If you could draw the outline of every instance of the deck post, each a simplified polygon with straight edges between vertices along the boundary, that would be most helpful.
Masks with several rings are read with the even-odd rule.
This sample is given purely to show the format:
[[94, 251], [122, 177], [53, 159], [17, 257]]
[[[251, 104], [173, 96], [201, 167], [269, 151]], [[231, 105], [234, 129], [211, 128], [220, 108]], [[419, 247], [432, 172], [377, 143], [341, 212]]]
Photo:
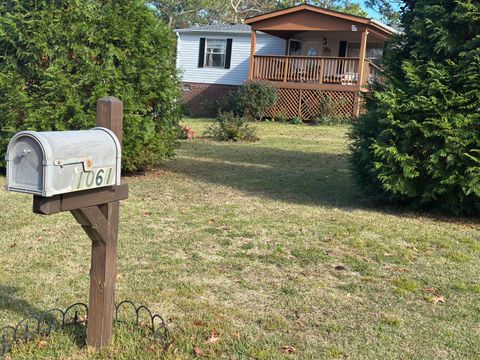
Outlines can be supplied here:
[[358, 71], [358, 84], [360, 88], [363, 84], [364, 74], [364, 68], [365, 68], [364, 64], [366, 56], [367, 40], [368, 34], [368, 30], [364, 30], [362, 33], [361, 37], [360, 50], [359, 58]]
[[287, 82], [289, 67], [289, 59], [287, 55], [284, 59], [284, 71], [283, 82]]
[[359, 98], [361, 89], [363, 85], [364, 75], [364, 70], [365, 68], [364, 63], [365, 63], [367, 43], [368, 31], [366, 28], [362, 33], [361, 37], [360, 50], [358, 68], [358, 92], [355, 97], [354, 112], [354, 116], [358, 117], [360, 113], [360, 103]]
[[255, 64], [254, 61], [255, 61], [254, 57], [256, 50], [256, 30], [252, 30], [251, 35], [251, 44], [250, 61], [249, 80], [253, 80], [254, 72], [254, 68]]
[[324, 74], [325, 61], [324, 57], [321, 58], [320, 69], [320, 76], [319, 83], [322, 84], [323, 84]]

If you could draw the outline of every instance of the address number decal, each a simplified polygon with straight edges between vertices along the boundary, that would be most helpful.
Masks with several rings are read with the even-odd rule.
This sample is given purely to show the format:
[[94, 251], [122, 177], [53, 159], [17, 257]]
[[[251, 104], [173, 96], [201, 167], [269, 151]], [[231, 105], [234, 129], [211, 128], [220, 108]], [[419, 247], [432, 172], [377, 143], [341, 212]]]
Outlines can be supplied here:
[[72, 188], [74, 190], [79, 190], [88, 189], [106, 186], [113, 185], [115, 178], [115, 173], [113, 167], [109, 167], [105, 168], [101, 168], [93, 169], [87, 172], [81, 171], [75, 176], [73, 181]]

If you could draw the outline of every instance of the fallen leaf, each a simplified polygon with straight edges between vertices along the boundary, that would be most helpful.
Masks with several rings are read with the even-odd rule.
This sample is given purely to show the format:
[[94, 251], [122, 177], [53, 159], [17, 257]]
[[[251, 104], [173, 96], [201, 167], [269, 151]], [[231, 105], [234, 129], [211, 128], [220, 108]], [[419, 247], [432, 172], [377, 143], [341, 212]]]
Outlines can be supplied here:
[[201, 348], [197, 347], [195, 347], [194, 350], [194, 354], [198, 357], [203, 356], [204, 354], [203, 350]]
[[347, 270], [344, 266], [340, 265], [336, 265], [334, 269], [340, 271], [345, 271]]
[[430, 288], [424, 288], [423, 291], [428, 293], [432, 295], [427, 297], [426, 298], [426, 299], [434, 304], [443, 303], [445, 302], [445, 298], [441, 293], [439, 289], [432, 287], [428, 287]]
[[199, 327], [205, 327], [207, 324], [201, 320], [197, 320], [199, 319], [193, 321], [193, 325]]
[[211, 335], [205, 342], [206, 343], [212, 344], [217, 342], [221, 339], [218, 337], [218, 333], [214, 330], [212, 330]]
[[46, 340], [40, 340], [37, 346], [38, 348], [42, 349], [46, 347], [48, 343], [47, 342]]
[[284, 346], [281, 348], [281, 352], [288, 354], [294, 353], [297, 350], [292, 346]]

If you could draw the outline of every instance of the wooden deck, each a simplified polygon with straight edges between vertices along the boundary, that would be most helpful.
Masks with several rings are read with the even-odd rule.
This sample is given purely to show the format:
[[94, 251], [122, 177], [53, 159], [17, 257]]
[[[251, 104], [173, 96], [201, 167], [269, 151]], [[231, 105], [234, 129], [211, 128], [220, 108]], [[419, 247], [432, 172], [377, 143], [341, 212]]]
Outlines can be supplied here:
[[255, 55], [253, 69], [252, 80], [262, 80], [276, 82], [283, 82], [277, 86], [285, 86], [288, 82], [289, 88], [310, 89], [340, 90], [354, 87], [357, 91], [363, 86], [379, 77], [379, 68], [374, 64], [368, 60], [364, 60], [363, 64], [364, 68], [363, 73], [367, 75], [363, 77], [362, 84], [360, 84], [359, 75], [359, 70], [360, 58], [332, 57], [283, 56], [265, 56]]
[[[380, 68], [367, 59], [340, 57], [277, 56], [269, 56], [253, 55], [253, 65], [251, 71], [251, 80], [268, 81], [278, 89], [278, 99], [276, 104], [267, 111], [267, 116], [275, 117], [280, 115], [290, 117], [299, 116], [306, 120], [315, 119], [321, 112], [322, 97], [329, 97], [335, 105], [334, 111], [337, 116], [347, 117], [358, 116], [360, 99], [359, 95], [362, 91], [366, 91], [366, 84], [379, 79], [380, 73]], [[363, 62], [363, 69], [358, 68]]]

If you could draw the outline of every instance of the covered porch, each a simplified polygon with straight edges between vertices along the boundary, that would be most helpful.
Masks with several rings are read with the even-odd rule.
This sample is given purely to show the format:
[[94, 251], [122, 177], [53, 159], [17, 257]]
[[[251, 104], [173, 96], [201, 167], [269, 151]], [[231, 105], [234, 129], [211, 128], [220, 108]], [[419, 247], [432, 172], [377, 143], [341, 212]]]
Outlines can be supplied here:
[[253, 62], [253, 71], [249, 80], [263, 80], [275, 82], [296, 83], [301, 87], [308, 88], [321, 88], [326, 89], [333, 88], [328, 85], [356, 86], [363, 85], [378, 79], [381, 71], [381, 68], [369, 59], [365, 59], [363, 63], [363, 72], [362, 81], [360, 81], [360, 73], [359, 69], [360, 61], [359, 57], [333, 57], [311, 56], [297, 56], [287, 55], [283, 56], [267, 55], [254, 55]]
[[[342, 115], [348, 115], [358, 116], [360, 111], [359, 100], [359, 93], [366, 90], [366, 85], [380, 78], [381, 69], [379, 65], [383, 54], [384, 44], [395, 34], [395, 30], [373, 20], [307, 5], [298, 6], [273, 12], [247, 19], [245, 23], [251, 25], [251, 46], [249, 80], [260, 80], [270, 82], [279, 89], [289, 89], [290, 96], [294, 94], [294, 90], [298, 91], [298, 104], [290, 101], [291, 105], [299, 109], [306, 107], [301, 91], [323, 91], [328, 95], [334, 92], [337, 99], [341, 98], [341, 93], [345, 92], [345, 99], [351, 103], [347, 106], [342, 105]], [[273, 54], [256, 54], [256, 39], [258, 30], [285, 40], [285, 50], [283, 55]], [[311, 107], [315, 105], [315, 101], [309, 101]]]

